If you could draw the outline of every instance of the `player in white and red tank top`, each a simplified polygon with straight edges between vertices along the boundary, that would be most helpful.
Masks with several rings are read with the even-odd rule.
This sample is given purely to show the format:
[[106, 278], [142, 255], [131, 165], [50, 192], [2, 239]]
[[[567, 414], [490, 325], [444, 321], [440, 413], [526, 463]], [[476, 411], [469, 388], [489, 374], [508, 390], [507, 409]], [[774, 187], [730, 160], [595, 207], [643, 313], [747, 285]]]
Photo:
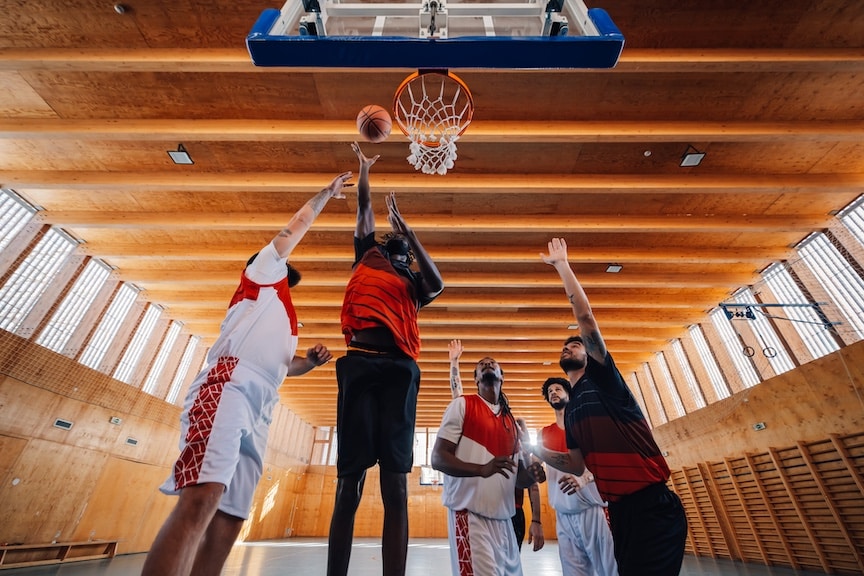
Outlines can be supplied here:
[[353, 173], [345, 172], [337, 177], [299, 210], [283, 230], [248, 263], [221, 327], [220, 335], [208, 353], [207, 364], [190, 387], [181, 418], [181, 450], [172, 475], [160, 489], [166, 493], [179, 495], [178, 502], [159, 532], [145, 560], [142, 574], [163, 576], [219, 573], [247, 516], [262, 469], [272, 411], [278, 399], [278, 389], [285, 377], [300, 375], [331, 360], [331, 353], [321, 344], [309, 348], [303, 357], [295, 356], [297, 345], [297, 319], [290, 297], [288, 258], [330, 198], [345, 198], [341, 190]]

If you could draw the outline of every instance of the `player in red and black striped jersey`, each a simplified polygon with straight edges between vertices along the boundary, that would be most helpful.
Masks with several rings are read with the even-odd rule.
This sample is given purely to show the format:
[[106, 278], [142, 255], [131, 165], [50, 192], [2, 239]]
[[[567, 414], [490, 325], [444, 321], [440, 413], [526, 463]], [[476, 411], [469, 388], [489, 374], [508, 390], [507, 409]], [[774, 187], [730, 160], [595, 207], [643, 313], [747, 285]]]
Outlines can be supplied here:
[[[369, 183], [369, 170], [379, 157], [366, 158], [356, 141], [352, 146], [359, 160], [357, 221], [354, 235], [355, 263], [344, 297], [341, 320], [348, 351], [336, 364], [338, 385], [337, 426], [339, 437], [337, 448], [337, 490], [329, 537], [327, 576], [345, 576], [349, 565], [355, 515], [361, 499], [367, 469], [378, 463], [384, 512], [382, 543], [383, 574], [399, 576], [405, 574], [408, 536], [407, 497], [407, 475], [412, 469], [416, 404], [421, 374], [416, 361], [421, 350], [417, 319], [420, 308], [432, 302], [445, 288], [440, 272], [400, 213], [393, 192], [385, 198], [391, 230], [380, 244], [375, 238], [375, 223]], [[412, 270], [411, 265], [415, 259], [418, 271]]]
[[542, 261], [555, 267], [561, 278], [582, 335], [569, 338], [564, 344], [559, 363], [572, 385], [572, 393], [565, 412], [566, 454], [541, 448], [536, 449], [537, 455], [551, 465], [565, 472], [582, 475], [587, 467], [593, 472], [600, 494], [608, 503], [616, 557], [620, 576], [678, 576], [681, 567], [687, 530], [686, 517], [679, 498], [666, 486], [670, 471], [639, 406], [623, 379], [605, 345], [586, 295], [569, 264], [566, 243], [562, 238], [553, 238], [548, 244], [548, 254], [541, 254]]

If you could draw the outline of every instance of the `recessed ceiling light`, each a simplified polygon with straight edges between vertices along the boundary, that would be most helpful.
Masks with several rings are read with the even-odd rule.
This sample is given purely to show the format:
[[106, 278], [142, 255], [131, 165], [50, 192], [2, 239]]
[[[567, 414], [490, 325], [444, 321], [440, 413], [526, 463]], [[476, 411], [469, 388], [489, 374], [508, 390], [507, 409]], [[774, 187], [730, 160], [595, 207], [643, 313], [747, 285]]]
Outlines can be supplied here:
[[623, 269], [623, 265], [613, 264], [609, 264], [607, 267], [606, 272], [609, 273], [618, 273]]

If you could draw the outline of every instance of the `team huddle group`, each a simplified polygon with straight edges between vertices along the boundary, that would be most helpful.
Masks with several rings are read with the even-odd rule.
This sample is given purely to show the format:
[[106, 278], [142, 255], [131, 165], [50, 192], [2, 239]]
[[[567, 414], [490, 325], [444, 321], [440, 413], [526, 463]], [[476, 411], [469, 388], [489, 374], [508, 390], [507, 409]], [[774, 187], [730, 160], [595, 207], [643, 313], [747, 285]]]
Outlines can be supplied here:
[[[454, 398], [445, 411], [431, 455], [432, 466], [444, 474], [443, 503], [448, 509], [448, 531], [453, 575], [510, 576], [522, 574], [520, 549], [525, 523], [516, 506], [522, 491], [548, 479], [548, 499], [555, 512], [559, 552], [564, 576], [678, 576], [682, 564], [688, 523], [679, 498], [666, 486], [670, 471], [643, 415], [606, 348], [586, 296], [569, 263], [566, 241], [554, 237], [539, 257], [558, 272], [581, 333], [564, 341], [559, 364], [567, 378], [550, 378], [538, 388], [554, 412], [555, 422], [544, 428], [533, 445], [524, 423], [513, 416], [503, 389], [505, 377], [497, 360], [485, 356], [474, 367], [475, 394], [463, 394], [458, 364], [463, 349], [458, 339], [450, 343], [450, 380]], [[353, 172], [344, 172], [302, 206], [283, 229], [247, 263], [205, 367], [189, 388], [181, 418], [180, 456], [161, 490], [179, 499], [155, 539], [143, 567], [143, 575], [219, 575], [247, 516], [262, 470], [271, 416], [284, 378], [303, 374], [333, 359], [330, 351], [319, 343], [297, 356], [298, 322], [289, 291], [301, 278], [287, 260], [330, 199], [341, 199]], [[403, 217], [392, 192], [385, 197], [391, 230], [377, 240], [368, 173], [379, 157], [368, 157], [353, 143], [359, 166], [353, 272], [347, 285], [340, 319], [348, 351], [335, 362], [337, 380], [338, 480], [329, 536], [327, 576], [347, 575], [357, 511], [368, 469], [378, 464], [383, 505], [382, 560], [384, 576], [405, 575], [408, 543], [407, 475], [412, 470], [416, 405], [420, 382], [418, 312], [442, 292], [445, 284], [437, 267]], [[535, 510], [528, 537], [536, 549], [543, 544], [539, 515]]]

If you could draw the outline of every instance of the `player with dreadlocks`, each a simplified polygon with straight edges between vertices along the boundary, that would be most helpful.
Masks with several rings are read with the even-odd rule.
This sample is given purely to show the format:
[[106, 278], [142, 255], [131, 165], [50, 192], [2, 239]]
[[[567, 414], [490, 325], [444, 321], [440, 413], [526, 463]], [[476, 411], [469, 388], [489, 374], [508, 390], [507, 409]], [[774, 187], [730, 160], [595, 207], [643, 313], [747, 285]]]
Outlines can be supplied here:
[[452, 574], [477, 574], [505, 576], [522, 576], [522, 569], [518, 545], [511, 521], [515, 511], [514, 493], [517, 487], [526, 487], [535, 481], [523, 463], [517, 424], [502, 388], [504, 379], [501, 367], [493, 358], [485, 357], [478, 362], [473, 374], [478, 393], [456, 397], [446, 409], [431, 456], [432, 467], [446, 474], [443, 493], [443, 504], [449, 509], [448, 528]]

